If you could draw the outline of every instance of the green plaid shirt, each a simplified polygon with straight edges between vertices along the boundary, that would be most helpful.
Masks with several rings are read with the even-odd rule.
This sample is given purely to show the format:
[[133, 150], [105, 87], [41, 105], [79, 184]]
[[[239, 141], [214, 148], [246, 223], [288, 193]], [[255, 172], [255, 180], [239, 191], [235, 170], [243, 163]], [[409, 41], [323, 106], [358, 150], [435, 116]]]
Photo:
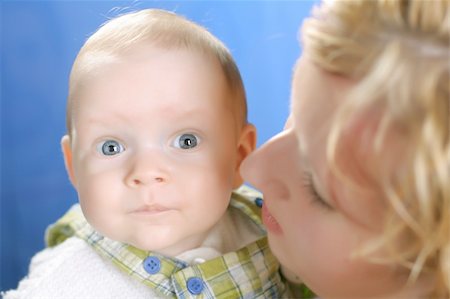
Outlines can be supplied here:
[[[46, 237], [48, 246], [55, 246], [71, 236], [76, 236], [88, 242], [99, 254], [108, 259], [122, 271], [150, 287], [163, 296], [175, 298], [286, 298], [286, 286], [279, 274], [279, 265], [269, 249], [264, 227], [262, 226], [259, 207], [254, 203], [259, 194], [245, 186], [232, 194], [230, 206], [240, 210], [260, 228], [262, 238], [238, 250], [196, 265], [190, 265], [177, 259], [138, 249], [132, 246], [106, 238], [98, 233], [88, 224], [81, 211], [79, 205], [75, 205], [56, 223], [48, 228]], [[151, 274], [146, 271], [143, 265], [150, 258], [157, 259], [158, 263], [157, 273]]]

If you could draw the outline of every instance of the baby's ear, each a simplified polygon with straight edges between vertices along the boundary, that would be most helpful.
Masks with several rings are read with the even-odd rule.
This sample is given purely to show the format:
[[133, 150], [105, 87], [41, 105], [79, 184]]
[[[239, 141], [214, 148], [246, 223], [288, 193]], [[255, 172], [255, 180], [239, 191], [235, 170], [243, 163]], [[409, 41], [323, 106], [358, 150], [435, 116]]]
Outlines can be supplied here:
[[73, 169], [72, 158], [72, 154], [71, 141], [70, 136], [66, 135], [64, 135], [61, 140], [61, 145], [63, 153], [66, 170], [68, 174], [69, 178], [71, 182], [74, 187], [76, 186], [76, 182]]
[[243, 160], [251, 153], [255, 150], [256, 146], [256, 141], [257, 135], [255, 126], [251, 124], [246, 124], [242, 130], [240, 136], [237, 148], [238, 152], [236, 164], [234, 184], [233, 188], [237, 188], [243, 184], [243, 179], [240, 173], [240, 166]]

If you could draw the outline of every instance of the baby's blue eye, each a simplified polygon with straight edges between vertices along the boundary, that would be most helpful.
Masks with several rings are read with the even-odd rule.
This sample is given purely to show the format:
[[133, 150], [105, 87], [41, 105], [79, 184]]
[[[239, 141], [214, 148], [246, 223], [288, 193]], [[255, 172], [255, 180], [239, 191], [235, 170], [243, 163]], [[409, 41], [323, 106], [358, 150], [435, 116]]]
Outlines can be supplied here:
[[107, 140], [99, 145], [99, 150], [103, 155], [110, 156], [118, 154], [124, 151], [124, 147], [118, 142], [114, 140]]
[[176, 138], [174, 146], [178, 148], [185, 149], [190, 149], [195, 148], [198, 144], [198, 137], [193, 134], [182, 134]]

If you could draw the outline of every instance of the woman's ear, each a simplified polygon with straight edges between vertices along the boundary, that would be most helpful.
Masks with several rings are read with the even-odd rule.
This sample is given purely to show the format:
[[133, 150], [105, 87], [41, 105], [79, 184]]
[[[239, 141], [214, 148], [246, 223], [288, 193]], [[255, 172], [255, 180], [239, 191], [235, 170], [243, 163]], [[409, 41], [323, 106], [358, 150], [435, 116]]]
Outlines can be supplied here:
[[243, 179], [240, 173], [240, 166], [242, 162], [248, 155], [254, 151], [256, 147], [256, 143], [257, 135], [255, 126], [251, 124], [246, 124], [242, 130], [240, 136], [237, 149], [238, 152], [236, 164], [234, 184], [232, 187], [237, 188], [243, 184]]
[[73, 169], [72, 159], [72, 155], [71, 140], [69, 135], [64, 135], [61, 140], [61, 145], [63, 153], [66, 170], [68, 174], [70, 180], [73, 186], [76, 187], [76, 182]]

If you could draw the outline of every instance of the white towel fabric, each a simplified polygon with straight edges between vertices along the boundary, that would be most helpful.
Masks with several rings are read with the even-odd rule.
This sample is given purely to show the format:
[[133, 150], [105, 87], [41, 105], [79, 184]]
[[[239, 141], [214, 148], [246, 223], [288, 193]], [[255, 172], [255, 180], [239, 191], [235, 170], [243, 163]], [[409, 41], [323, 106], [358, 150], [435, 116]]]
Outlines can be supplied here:
[[[111, 263], [100, 256], [84, 241], [74, 236], [53, 248], [47, 248], [35, 255], [30, 263], [29, 275], [20, 282], [18, 288], [2, 294], [5, 299], [82, 299], [147, 298], [163, 298], [152, 289], [122, 272]], [[229, 209], [227, 214], [223, 218], [212, 230], [201, 247], [190, 250], [176, 257], [190, 264], [197, 264], [216, 257], [228, 252], [236, 250], [260, 238], [262, 233], [253, 222], [242, 213], [234, 209]]]

